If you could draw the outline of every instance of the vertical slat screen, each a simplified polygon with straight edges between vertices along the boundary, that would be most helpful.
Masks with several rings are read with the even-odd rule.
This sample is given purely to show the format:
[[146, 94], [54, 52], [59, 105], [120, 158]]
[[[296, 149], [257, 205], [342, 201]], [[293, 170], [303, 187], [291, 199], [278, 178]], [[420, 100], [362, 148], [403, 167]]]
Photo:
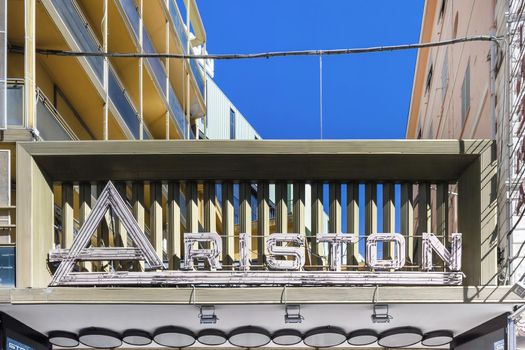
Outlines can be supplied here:
[[159, 182], [150, 182], [150, 236], [151, 242], [155, 250], [160, 258], [162, 259], [163, 253], [163, 226], [162, 203], [162, 184]]
[[264, 257], [266, 253], [266, 248], [265, 241], [266, 237], [270, 234], [270, 217], [269, 194], [269, 184], [266, 182], [259, 182], [257, 185], [257, 208], [258, 212], [257, 229], [258, 238], [257, 242], [258, 252], [258, 260], [261, 265], [264, 263]]
[[[79, 222], [80, 228], [84, 224], [91, 211], [91, 200], [92, 202], [91, 193], [91, 183], [79, 183]], [[92, 271], [92, 262], [85, 262], [81, 264], [87, 271]]]
[[298, 233], [304, 235], [305, 235], [306, 231], [305, 222], [305, 184], [301, 182], [295, 182], [293, 185], [293, 227], [294, 233]]
[[[240, 227], [240, 233], [246, 233], [251, 235], [252, 231], [252, 219], [251, 196], [251, 183], [241, 183], [239, 187], [240, 213], [240, 221], [239, 219]], [[250, 241], [247, 243], [250, 244]]]
[[217, 229], [216, 224], [216, 210], [215, 206], [216, 194], [216, 188], [214, 182], [206, 182], [204, 185], [204, 230], [207, 232], [216, 232]]
[[448, 213], [449, 209], [448, 200], [448, 183], [437, 183], [436, 204], [436, 235], [441, 235], [446, 237], [448, 229]]
[[61, 246], [64, 248], [70, 248], [72, 244], [73, 240], [74, 226], [74, 218], [73, 187], [73, 183], [62, 183], [62, 225]]
[[186, 200], [187, 206], [186, 227], [186, 231], [192, 233], [199, 233], [199, 219], [198, 200], [197, 183], [191, 181], [186, 183]]
[[311, 183], [311, 207], [312, 205], [311, 214], [311, 226], [310, 251], [306, 253], [310, 258], [310, 264], [315, 265], [323, 265], [323, 260], [318, 256], [321, 255], [322, 257], [323, 253], [321, 248], [322, 246], [317, 244], [316, 239], [316, 234], [324, 232], [324, 227], [323, 219], [324, 221], [323, 198], [323, 183]]
[[[141, 230], [141, 231], [145, 233], [145, 215], [144, 192], [144, 184], [141, 182], [134, 182], [132, 185], [132, 200], [133, 214]], [[144, 270], [144, 265], [142, 261], [139, 265], [140, 265], [140, 269]]]
[[178, 269], [180, 266], [180, 262], [182, 258], [182, 249], [181, 222], [180, 215], [181, 217], [180, 196], [180, 182], [169, 182], [168, 185], [168, 201], [167, 199], [168, 224], [167, 251], [170, 269]]
[[[383, 223], [383, 227], [382, 229], [383, 233], [396, 233], [395, 220], [395, 188], [394, 184], [390, 183], [384, 183], [383, 186], [383, 208], [382, 213]], [[393, 248], [393, 243], [383, 243], [383, 259], [392, 258]]]
[[329, 233], [342, 233], [342, 223], [341, 200], [341, 183], [330, 183], [329, 188]]
[[[128, 244], [128, 238], [127, 233], [120, 219], [115, 219], [115, 245], [121, 247], [126, 247]], [[121, 197], [126, 201], [127, 195], [127, 187], [125, 182], [115, 182], [115, 186]]]
[[281, 233], [288, 233], [288, 211], [287, 204], [288, 192], [288, 188], [287, 183], [280, 182], [275, 184], [275, 190], [276, 222], [276, 226], [275, 231]]
[[377, 188], [375, 183], [365, 183], [365, 213], [364, 232], [366, 236], [367, 236], [373, 233], [377, 233]]
[[431, 212], [431, 202], [430, 198], [431, 196], [429, 183], [420, 183], [418, 186], [417, 204], [418, 210], [418, 215], [417, 230], [414, 245], [414, 258], [417, 263], [419, 263], [421, 259], [421, 237], [424, 232], [432, 232], [431, 223], [432, 223]]
[[235, 249], [234, 244], [235, 240], [234, 233], [234, 200], [233, 183], [229, 182], [222, 183], [222, 218], [223, 240], [223, 260], [224, 264], [229, 265], [233, 264], [234, 260], [234, 255]]
[[413, 264], [415, 263], [414, 250], [414, 215], [413, 186], [411, 183], [402, 183], [401, 186], [401, 219], [400, 226], [401, 234], [405, 236], [406, 244], [406, 253], [408, 261]]
[[347, 218], [347, 225], [346, 232], [355, 236], [356, 244], [350, 245], [347, 248], [347, 265], [354, 265], [358, 263], [359, 255], [359, 246], [358, 242], [359, 236], [359, 183], [347, 183], [347, 200], [346, 204]]

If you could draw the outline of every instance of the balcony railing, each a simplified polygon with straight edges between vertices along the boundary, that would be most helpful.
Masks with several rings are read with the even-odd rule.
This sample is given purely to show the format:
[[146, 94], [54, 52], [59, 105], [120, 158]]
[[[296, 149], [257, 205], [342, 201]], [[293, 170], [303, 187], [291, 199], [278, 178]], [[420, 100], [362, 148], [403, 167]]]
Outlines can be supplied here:
[[[185, 131], [187, 127], [187, 122], [180, 104], [171, 85], [169, 83], [166, 104], [167, 102], [172, 117], [175, 123], [178, 127], [181, 135], [185, 135]], [[140, 17], [136, 7], [136, 2], [133, 0], [121, 0], [116, 3], [121, 6], [125, 14], [125, 18], [132, 30], [135, 41], [138, 45], [139, 39], [140, 28], [139, 23]], [[159, 58], [152, 57], [146, 59], [146, 63], [152, 73], [153, 79], [160, 94], [166, 96], [166, 84], [167, 76], [163, 64]], [[143, 48], [146, 53], [156, 53], [147, 30], [143, 30]]]
[[[45, 4], [51, 4], [59, 15], [61, 19], [54, 19], [64, 23], [67, 30], [81, 51], [94, 52], [101, 51], [101, 47], [98, 43], [88, 23], [83, 17], [79, 8], [75, 1], [65, 0], [51, 0]], [[109, 97], [117, 111], [131, 133], [135, 138], [139, 138], [139, 123], [138, 114], [117, 75], [110, 63], [109, 68], [108, 83]], [[102, 86], [103, 84], [103, 57], [85, 57], [97, 81]], [[148, 138], [147, 131], [144, 136]]]
[[[63, 119], [48, 98], [44, 94], [41, 89], [37, 88], [36, 117], [34, 131], [41, 140], [78, 140], [75, 134]], [[28, 128], [26, 121], [24, 119], [24, 89], [23, 80], [17, 79], [9, 79], [7, 87], [7, 106], [8, 128], [19, 128], [21, 129]]]
[[[173, 23], [176, 32], [180, 40], [183, 52], [187, 53], [187, 43], [188, 39], [186, 30], [182, 20], [178, 6], [175, 0], [170, 0], [168, 3], [169, 10], [169, 14]], [[199, 67], [195, 60], [190, 60], [190, 66], [191, 70], [196, 82], [201, 95], [204, 96], [204, 89], [205, 87], [203, 75], [203, 69]]]
[[[24, 240], [17, 240], [18, 274], [19, 287], [43, 287], [49, 285], [193, 285], [216, 286], [241, 285], [353, 285], [357, 284], [432, 285], [494, 285], [498, 283], [495, 187], [495, 162], [493, 141], [163, 141], [113, 142], [19, 143], [17, 150], [17, 202], [27, 204], [17, 209], [17, 234]], [[73, 200], [65, 201], [60, 221], [52, 214], [57, 187], [62, 187], [61, 193], [71, 193], [72, 186], [80, 186], [79, 207], [72, 206]], [[97, 201], [75, 236], [73, 219], [85, 215], [77, 211], [91, 204], [91, 184], [98, 184]], [[169, 271], [141, 271], [140, 265], [130, 265], [129, 260], [145, 260], [150, 269], [161, 268], [164, 255]], [[275, 222], [269, 216], [270, 184], [275, 185]], [[116, 229], [96, 229], [99, 220], [105, 217]], [[149, 202], [144, 201], [144, 191], [149, 191]], [[54, 227], [65, 227], [55, 236]], [[150, 234], [143, 234], [148, 222]], [[181, 211], [187, 213], [183, 223]], [[328, 214], [328, 226], [323, 225]], [[238, 192], [239, 203], [234, 202]]]

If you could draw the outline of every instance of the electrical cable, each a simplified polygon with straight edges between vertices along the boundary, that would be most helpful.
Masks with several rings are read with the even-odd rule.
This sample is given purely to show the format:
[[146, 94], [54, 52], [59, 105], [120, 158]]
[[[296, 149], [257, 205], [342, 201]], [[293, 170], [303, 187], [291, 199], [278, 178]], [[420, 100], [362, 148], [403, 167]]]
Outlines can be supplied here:
[[[122, 58], [152, 58], [197, 59], [231, 60], [269, 58], [292, 56], [313, 56], [342, 55], [357, 54], [377, 52], [385, 52], [426, 48], [444, 46], [467, 42], [496, 42], [499, 46], [499, 41], [504, 38], [500, 36], [482, 35], [470, 36], [442, 41], [385, 46], [321, 50], [278, 51], [261, 53], [241, 54], [187, 54], [165, 53], [133, 53], [103, 52], [99, 51], [95, 52], [59, 50], [53, 49], [36, 49], [37, 54], [47, 55], [81, 57], [99, 57]], [[25, 49], [21, 46], [9, 45], [9, 51], [17, 53], [23, 53]]]

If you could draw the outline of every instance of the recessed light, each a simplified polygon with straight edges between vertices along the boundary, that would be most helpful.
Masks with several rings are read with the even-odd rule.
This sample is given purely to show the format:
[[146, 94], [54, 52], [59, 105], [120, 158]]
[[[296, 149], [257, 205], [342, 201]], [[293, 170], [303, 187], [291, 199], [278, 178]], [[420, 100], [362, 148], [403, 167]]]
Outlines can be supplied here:
[[251, 348], [263, 346], [269, 343], [271, 339], [270, 334], [268, 331], [260, 327], [248, 326], [242, 327], [236, 329], [231, 332], [228, 339], [231, 344], [240, 347]]
[[163, 346], [176, 348], [180, 348], [189, 346], [195, 343], [195, 338], [193, 333], [185, 328], [172, 326], [165, 326], [167, 327], [162, 327], [156, 330], [153, 338], [156, 343]]
[[304, 343], [309, 346], [317, 348], [330, 347], [339, 345], [343, 343], [347, 339], [346, 334], [341, 328], [328, 326], [326, 327], [321, 327], [313, 329], [307, 332], [304, 337]]
[[122, 340], [126, 343], [130, 345], [141, 346], [149, 345], [152, 341], [150, 334], [142, 330], [132, 329], [128, 330], [126, 330], [123, 334], [123, 338]]
[[284, 329], [276, 331], [273, 335], [272, 340], [275, 344], [283, 346], [295, 345], [302, 341], [302, 334], [298, 330], [292, 329]]
[[122, 345], [122, 341], [120, 335], [116, 332], [106, 329], [92, 327], [94, 328], [87, 328], [80, 331], [79, 335], [79, 339], [80, 343], [90, 347], [102, 349], [110, 349], [118, 347]]
[[379, 337], [378, 344], [381, 346], [389, 348], [397, 348], [410, 346], [419, 343], [423, 337], [421, 332], [419, 329], [411, 327], [400, 327], [383, 332]]
[[372, 330], [368, 329], [364, 329], [362, 330], [358, 330], [350, 333], [347, 340], [349, 344], [356, 346], [360, 346], [369, 345], [376, 342], [378, 338], [378, 336], [376, 332]]
[[448, 344], [453, 341], [453, 333], [449, 331], [443, 330], [439, 330], [437, 331], [429, 332], [424, 335], [422, 341], [421, 340], [422, 345], [431, 347], [434, 346], [440, 346]]
[[223, 344], [227, 341], [227, 336], [223, 331], [215, 329], [205, 329], [200, 332], [199, 333], [197, 339], [199, 343], [210, 346], [215, 346]]
[[51, 331], [48, 335], [49, 342], [54, 345], [62, 347], [75, 347], [79, 345], [79, 343], [77, 335], [73, 333], [64, 331]]

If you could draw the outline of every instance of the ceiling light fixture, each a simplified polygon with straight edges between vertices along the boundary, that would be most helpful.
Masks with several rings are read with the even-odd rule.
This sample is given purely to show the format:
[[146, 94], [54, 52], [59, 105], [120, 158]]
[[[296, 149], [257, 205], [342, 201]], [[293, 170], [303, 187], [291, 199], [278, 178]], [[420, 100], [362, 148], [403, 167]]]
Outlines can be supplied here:
[[393, 318], [389, 313], [389, 309], [388, 305], [384, 304], [374, 304], [373, 309], [373, 313], [371, 317], [373, 323], [389, 323], [392, 318]]
[[453, 333], [449, 331], [443, 330], [437, 330], [439, 331], [435, 331], [427, 333], [423, 336], [423, 338], [421, 342], [422, 345], [432, 347], [445, 345], [450, 343], [453, 339]]
[[198, 342], [204, 345], [211, 346], [216, 346], [224, 344], [227, 340], [227, 335], [223, 331], [215, 329], [205, 329], [198, 333], [197, 340]]
[[191, 331], [181, 327], [169, 326], [159, 328], [155, 331], [153, 339], [157, 344], [168, 347], [179, 348], [186, 347], [191, 345], [195, 343], [195, 336]]
[[388, 348], [395, 348], [406, 347], [414, 345], [420, 342], [423, 337], [422, 333], [419, 329], [412, 327], [401, 327], [388, 330], [380, 334], [378, 342], [379, 345]]
[[326, 327], [321, 327], [313, 329], [307, 332], [304, 337], [304, 343], [309, 346], [317, 348], [320, 348], [336, 346], [342, 344], [347, 339], [346, 334], [341, 328], [328, 326]]
[[283, 346], [288, 346], [297, 344], [301, 342], [302, 340], [302, 335], [300, 331], [293, 329], [284, 329], [276, 331], [273, 335], [272, 340], [275, 344]]
[[301, 323], [304, 318], [303, 317], [300, 312], [300, 305], [286, 305], [285, 313], [284, 320], [285, 318], [285, 323]]
[[269, 343], [271, 339], [270, 333], [266, 330], [260, 327], [250, 326], [242, 327], [236, 329], [231, 332], [228, 339], [231, 344], [239, 347], [250, 348], [258, 347], [263, 346]]
[[201, 325], [202, 324], [214, 324], [216, 323], [218, 319], [215, 313], [215, 307], [212, 305], [204, 305], [200, 307], [200, 311], [199, 316]]
[[107, 329], [99, 328], [92, 327], [81, 330], [79, 334], [79, 341], [84, 345], [95, 348], [104, 349], [110, 349], [118, 347], [122, 345], [122, 341], [120, 335], [116, 332]]
[[142, 330], [132, 329], [128, 330], [126, 330], [123, 334], [123, 338], [122, 340], [126, 343], [130, 345], [138, 346], [142, 346], [149, 345], [152, 341], [152, 339], [149, 333]]
[[79, 345], [79, 343], [77, 335], [73, 333], [64, 331], [51, 331], [48, 335], [49, 342], [54, 345], [61, 347], [75, 347]]
[[358, 346], [362, 346], [369, 345], [376, 342], [378, 338], [378, 337], [377, 333], [373, 330], [369, 329], [361, 329], [363, 330], [358, 330], [350, 333], [347, 340], [350, 345]]

